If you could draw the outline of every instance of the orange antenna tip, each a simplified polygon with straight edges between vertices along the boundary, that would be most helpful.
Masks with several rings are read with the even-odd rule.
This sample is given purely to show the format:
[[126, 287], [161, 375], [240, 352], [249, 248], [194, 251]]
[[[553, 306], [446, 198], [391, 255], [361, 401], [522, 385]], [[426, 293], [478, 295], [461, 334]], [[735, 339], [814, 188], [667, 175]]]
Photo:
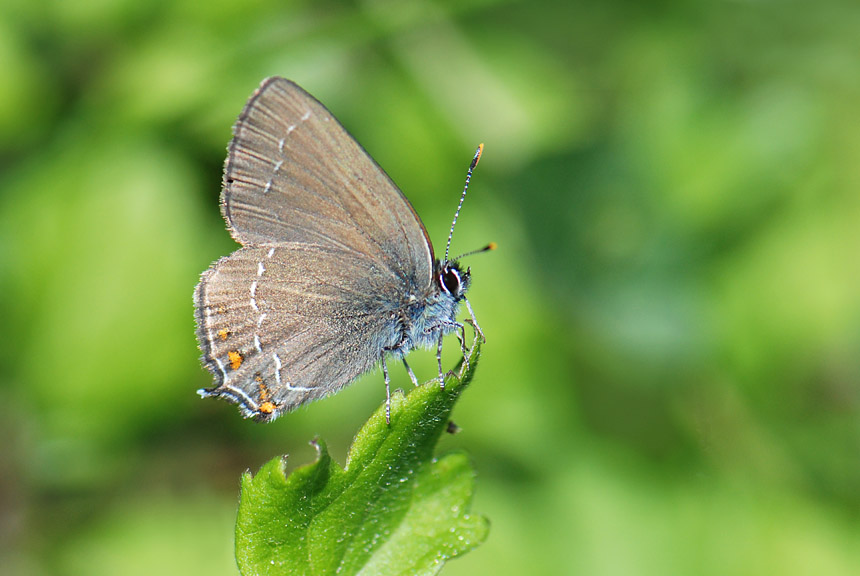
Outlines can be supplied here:
[[474, 169], [477, 165], [480, 159], [483, 152], [484, 145], [482, 142], [478, 147], [471, 163], [470, 167], [470, 171]]

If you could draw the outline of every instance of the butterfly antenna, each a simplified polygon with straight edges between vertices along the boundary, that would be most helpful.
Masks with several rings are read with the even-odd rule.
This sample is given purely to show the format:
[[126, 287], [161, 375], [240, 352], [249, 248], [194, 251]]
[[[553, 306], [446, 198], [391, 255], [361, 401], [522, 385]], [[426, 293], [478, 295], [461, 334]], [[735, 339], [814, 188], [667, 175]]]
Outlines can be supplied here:
[[454, 217], [449, 234], [445, 252], [444, 262], [448, 262], [449, 252], [454, 230], [457, 220], [467, 192], [472, 173], [479, 161], [483, 150], [484, 145], [482, 142], [478, 147], [467, 172], [464, 189], [463, 191], [457, 208]]
[[497, 244], [495, 242], [491, 242], [485, 246], [481, 248], [464, 253], [457, 256], [453, 261], [458, 261], [464, 257], [470, 256], [476, 254], [494, 250], [497, 248]]

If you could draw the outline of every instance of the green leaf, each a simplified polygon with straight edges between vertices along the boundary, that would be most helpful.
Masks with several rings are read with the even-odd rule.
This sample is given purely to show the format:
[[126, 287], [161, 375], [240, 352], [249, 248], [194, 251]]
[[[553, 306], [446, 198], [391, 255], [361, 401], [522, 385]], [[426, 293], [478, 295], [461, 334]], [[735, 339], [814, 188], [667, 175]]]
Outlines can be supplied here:
[[255, 476], [244, 474], [236, 530], [236, 557], [243, 575], [286, 574], [322, 575], [327, 574], [437, 574], [445, 561], [468, 552], [485, 540], [489, 528], [486, 518], [469, 514], [474, 484], [474, 473], [464, 453], [452, 453], [435, 460], [432, 453], [441, 434], [446, 430], [455, 401], [473, 378], [481, 347], [477, 344], [471, 349], [469, 366], [447, 376], [443, 390], [435, 380], [414, 389], [406, 396], [399, 391], [391, 396], [391, 423], [386, 424], [384, 404], [375, 412], [358, 433], [350, 449], [345, 468], [332, 461], [324, 442], [316, 440], [317, 460], [286, 475], [286, 458], [276, 458], [264, 465]]

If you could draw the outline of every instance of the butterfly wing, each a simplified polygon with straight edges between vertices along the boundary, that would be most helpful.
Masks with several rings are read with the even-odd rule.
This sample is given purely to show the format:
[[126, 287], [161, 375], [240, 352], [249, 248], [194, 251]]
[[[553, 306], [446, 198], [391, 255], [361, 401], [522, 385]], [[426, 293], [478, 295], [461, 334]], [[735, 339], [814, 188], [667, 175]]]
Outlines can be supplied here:
[[409, 202], [385, 173], [339, 123], [324, 106], [297, 85], [283, 78], [274, 77], [265, 80], [247, 103], [236, 124], [225, 167], [222, 206], [224, 215], [236, 240], [245, 245], [297, 241], [344, 247], [363, 253], [392, 271], [405, 284], [429, 285], [433, 261], [432, 247], [423, 225]]
[[[379, 291], [391, 281], [388, 273], [352, 251], [325, 245], [293, 242], [243, 248], [220, 260], [204, 273], [195, 293], [196, 316], [204, 363], [215, 377], [216, 387], [202, 392], [206, 396], [219, 396], [238, 404], [244, 415], [269, 420], [304, 403], [335, 392], [369, 369], [379, 360], [382, 350], [397, 343], [400, 335], [390, 320], [397, 315], [392, 306], [378, 300]], [[365, 272], [357, 277], [353, 272], [359, 267]]]
[[426, 232], [414, 210], [392, 181], [325, 108], [297, 85], [282, 78], [270, 78], [254, 93], [236, 123], [225, 168], [221, 207], [234, 238], [245, 246], [206, 270], [194, 294], [197, 331], [205, 365], [215, 376], [215, 387], [201, 393], [223, 397], [238, 404], [244, 415], [268, 420], [307, 401], [335, 392], [372, 367], [388, 347], [398, 344], [397, 315], [412, 301], [425, 295], [431, 284], [433, 253]]

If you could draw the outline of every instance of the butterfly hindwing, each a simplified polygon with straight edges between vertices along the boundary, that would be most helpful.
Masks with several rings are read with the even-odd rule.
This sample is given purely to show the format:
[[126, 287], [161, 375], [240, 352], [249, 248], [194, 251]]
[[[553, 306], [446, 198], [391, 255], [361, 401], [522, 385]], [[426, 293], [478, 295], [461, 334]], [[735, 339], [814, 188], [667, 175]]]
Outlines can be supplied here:
[[195, 294], [196, 316], [204, 363], [216, 378], [216, 386], [205, 395], [218, 395], [239, 404], [246, 416], [270, 419], [303, 403], [335, 392], [371, 368], [380, 359], [383, 349], [396, 344], [399, 335], [391, 326], [392, 309], [374, 296], [378, 287], [390, 281], [389, 273], [350, 252], [326, 246], [296, 243], [241, 249], [215, 263], [203, 276]]

